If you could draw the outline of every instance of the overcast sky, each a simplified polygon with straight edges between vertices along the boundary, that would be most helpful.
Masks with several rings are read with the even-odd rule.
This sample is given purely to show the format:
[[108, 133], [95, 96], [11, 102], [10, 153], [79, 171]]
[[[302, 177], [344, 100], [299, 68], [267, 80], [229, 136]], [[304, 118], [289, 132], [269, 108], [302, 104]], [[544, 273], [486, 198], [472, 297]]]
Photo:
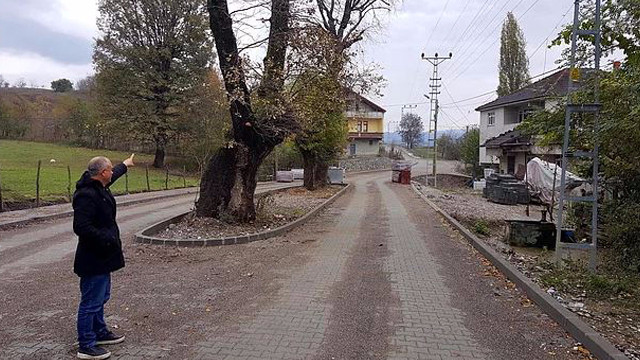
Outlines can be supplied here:
[[[498, 80], [499, 40], [501, 25], [508, 11], [513, 11], [525, 35], [532, 76], [554, 68], [554, 61], [559, 57], [560, 48], [547, 49], [545, 43], [553, 38], [558, 31], [557, 25], [572, 21], [572, 0], [404, 0], [388, 18], [384, 29], [377, 35], [363, 44], [365, 59], [379, 64], [388, 83], [381, 98], [371, 98], [388, 110], [385, 119], [395, 129], [394, 121], [399, 121], [402, 104], [419, 104], [414, 110], [426, 121], [430, 107], [423, 95], [429, 92], [428, 80], [433, 70], [432, 64], [420, 59], [421, 52], [432, 57], [437, 51], [440, 56], [453, 52], [453, 57], [439, 66], [443, 85], [440, 96], [441, 109], [439, 128], [462, 128], [470, 124], [478, 124], [479, 115], [473, 108], [493, 99]], [[52, 80], [67, 78], [74, 82], [92, 73], [91, 59], [93, 40], [97, 35], [95, 23], [97, 12], [97, 0], [0, 0], [0, 73], [11, 85], [21, 79], [29, 85], [49, 87]], [[490, 93], [467, 101], [462, 101], [485, 93]]]

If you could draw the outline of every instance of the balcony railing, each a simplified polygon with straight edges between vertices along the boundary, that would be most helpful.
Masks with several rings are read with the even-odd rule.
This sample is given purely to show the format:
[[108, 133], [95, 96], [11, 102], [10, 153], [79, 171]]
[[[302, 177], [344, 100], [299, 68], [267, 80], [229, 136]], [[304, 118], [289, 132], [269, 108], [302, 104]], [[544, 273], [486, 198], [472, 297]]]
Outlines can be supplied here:
[[372, 118], [381, 119], [384, 117], [384, 113], [380, 112], [374, 112], [354, 111], [346, 111], [346, 117], [351, 118]]
[[383, 133], [379, 132], [361, 132], [351, 131], [347, 134], [349, 138], [357, 138], [370, 139], [374, 139], [383, 138]]

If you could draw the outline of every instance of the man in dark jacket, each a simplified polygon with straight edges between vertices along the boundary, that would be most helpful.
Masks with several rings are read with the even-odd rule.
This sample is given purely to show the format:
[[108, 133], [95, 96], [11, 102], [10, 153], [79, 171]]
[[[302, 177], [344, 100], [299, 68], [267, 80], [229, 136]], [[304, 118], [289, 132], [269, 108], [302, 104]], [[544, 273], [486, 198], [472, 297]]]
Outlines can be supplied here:
[[106, 359], [112, 354], [98, 345], [116, 344], [124, 341], [124, 336], [117, 335], [108, 330], [104, 318], [104, 305], [110, 298], [111, 277], [110, 273], [124, 267], [124, 259], [118, 226], [116, 222], [116, 202], [109, 189], [110, 185], [127, 172], [127, 168], [133, 165], [133, 154], [122, 163], [113, 167], [111, 161], [104, 157], [95, 157], [89, 161], [88, 168], [77, 183], [73, 199], [74, 218], [73, 229], [79, 238], [74, 261], [74, 271], [80, 278], [81, 298], [78, 311], [77, 324], [79, 347], [77, 357], [81, 359]]

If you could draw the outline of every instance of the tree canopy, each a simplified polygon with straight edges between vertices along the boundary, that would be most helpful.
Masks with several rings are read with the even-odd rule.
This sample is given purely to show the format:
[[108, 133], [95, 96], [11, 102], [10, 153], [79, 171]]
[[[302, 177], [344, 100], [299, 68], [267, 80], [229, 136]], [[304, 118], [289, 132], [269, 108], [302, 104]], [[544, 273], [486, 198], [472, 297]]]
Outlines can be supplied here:
[[207, 20], [203, 4], [198, 0], [105, 0], [100, 2], [98, 25], [100, 35], [96, 42], [94, 54], [100, 103], [103, 117], [120, 122], [125, 131], [136, 136], [139, 140], [152, 141], [157, 148], [153, 166], [163, 167], [167, 143], [176, 135], [177, 108], [188, 101], [190, 97], [205, 81], [213, 55], [212, 42], [207, 32]]
[[63, 78], [59, 79], [51, 82], [51, 87], [54, 91], [55, 92], [63, 92], [72, 91], [73, 89], [73, 84], [70, 80]]
[[523, 31], [521, 30], [512, 12], [508, 12], [507, 17], [502, 27], [501, 38], [499, 72], [499, 84], [497, 90], [498, 96], [503, 96], [514, 92], [518, 90], [529, 83], [530, 79], [528, 64], [528, 59], [526, 53], [526, 44]]
[[[591, 103], [594, 97], [593, 88], [599, 86], [601, 108], [597, 130], [599, 142], [599, 170], [600, 198], [599, 225], [602, 229], [599, 246], [610, 248], [617, 265], [640, 272], [640, 223], [636, 217], [640, 208], [640, 169], [637, 165], [637, 160], [640, 156], [640, 129], [637, 125], [640, 121], [640, 44], [639, 39], [640, 11], [635, 0], [613, 0], [605, 2], [602, 11], [602, 42], [604, 54], [611, 54], [621, 50], [624, 56], [621, 68], [600, 72], [598, 83], [594, 83], [596, 77], [584, 77], [588, 84], [575, 94], [574, 103]], [[538, 111], [517, 127], [528, 134], [539, 137], [541, 145], [557, 143], [563, 139], [564, 121], [566, 99], [562, 99], [556, 108]], [[574, 114], [570, 135], [571, 150], [591, 150], [594, 146], [594, 116]], [[589, 64], [588, 58], [593, 59], [593, 37], [579, 37], [577, 59], [579, 65]], [[592, 178], [592, 161], [576, 159], [570, 165], [570, 170], [586, 178]], [[594, 26], [589, 21], [593, 18], [593, 3], [588, 1], [580, 28], [587, 29]], [[570, 41], [570, 30], [568, 25], [559, 35], [554, 44]], [[566, 62], [566, 52], [562, 57]]]
[[424, 130], [422, 122], [421, 117], [416, 114], [412, 113], [405, 113], [402, 117], [400, 123], [400, 128], [399, 133], [402, 139], [406, 146], [412, 149], [422, 141], [423, 137], [423, 130]]

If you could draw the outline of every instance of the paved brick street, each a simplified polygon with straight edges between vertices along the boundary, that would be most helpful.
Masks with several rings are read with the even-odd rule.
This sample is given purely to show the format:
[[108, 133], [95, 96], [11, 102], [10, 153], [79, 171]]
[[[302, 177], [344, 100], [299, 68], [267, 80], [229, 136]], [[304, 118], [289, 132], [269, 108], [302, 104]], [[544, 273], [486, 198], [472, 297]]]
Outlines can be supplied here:
[[[177, 359], [581, 359], [571, 350], [574, 340], [501, 278], [487, 275], [487, 264], [407, 186], [388, 183], [389, 173], [353, 176], [354, 188], [314, 220], [282, 237], [244, 245], [197, 249], [162, 248], [133, 244], [130, 236], [143, 224], [143, 210], [131, 208], [130, 225], [122, 227], [126, 243], [127, 268], [113, 275], [113, 296], [107, 307], [108, 322], [128, 337], [124, 344], [111, 346], [114, 359], [168, 358]], [[47, 244], [34, 241], [37, 257], [27, 249], [18, 252], [20, 238], [26, 240], [31, 232], [45, 232], [48, 227], [61, 232], [68, 220], [58, 221], [0, 233], [0, 260], [11, 262], [0, 266], [0, 359], [66, 359], [75, 356], [75, 308], [77, 304], [77, 278], [70, 271], [72, 260], [68, 239]], [[155, 205], [165, 214], [171, 201], [183, 209], [185, 201], [167, 200], [166, 205]]]

